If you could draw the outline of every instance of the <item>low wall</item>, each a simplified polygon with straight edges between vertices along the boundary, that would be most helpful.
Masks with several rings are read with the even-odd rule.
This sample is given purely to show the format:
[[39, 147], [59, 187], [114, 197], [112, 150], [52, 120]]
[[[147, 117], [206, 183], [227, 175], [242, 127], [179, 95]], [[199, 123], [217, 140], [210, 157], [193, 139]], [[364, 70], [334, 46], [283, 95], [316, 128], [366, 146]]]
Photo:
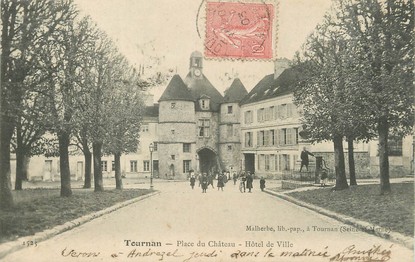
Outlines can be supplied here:
[[[356, 177], [359, 178], [368, 178], [372, 177], [371, 173], [371, 169], [369, 153], [367, 152], [355, 152], [354, 155], [356, 173]], [[334, 173], [335, 168], [334, 161], [334, 152], [315, 152], [314, 155], [317, 156], [322, 156], [328, 168]], [[349, 179], [349, 177], [348, 155], [345, 151], [345, 160], [346, 174]]]

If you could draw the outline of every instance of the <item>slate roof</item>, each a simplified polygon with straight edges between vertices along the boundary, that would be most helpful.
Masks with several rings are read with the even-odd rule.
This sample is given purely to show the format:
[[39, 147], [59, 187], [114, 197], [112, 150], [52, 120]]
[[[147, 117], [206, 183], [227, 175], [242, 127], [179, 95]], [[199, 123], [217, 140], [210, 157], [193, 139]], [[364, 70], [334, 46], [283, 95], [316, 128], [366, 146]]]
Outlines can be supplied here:
[[281, 73], [277, 79], [274, 79], [274, 74], [267, 75], [262, 79], [258, 83], [248, 94], [240, 103], [240, 105], [247, 104], [269, 99], [280, 96], [292, 93], [296, 89], [296, 84], [300, 81], [301, 77], [301, 71], [298, 66], [286, 69]]
[[223, 102], [226, 103], [239, 103], [248, 93], [248, 92], [243, 84], [239, 78], [235, 78], [231, 85], [228, 89], [226, 89], [224, 93], [224, 97]]
[[[210, 111], [219, 111], [220, 105], [223, 101], [223, 97], [220, 93], [210, 82], [204, 74], [200, 79], [196, 78], [192, 78], [190, 72], [189, 72], [184, 81], [188, 87], [188, 89], [191, 93], [194, 101], [197, 101], [203, 95], [210, 97]], [[196, 111], [207, 111], [205, 110], [201, 110], [199, 103], [195, 103], [195, 107]]]
[[170, 101], [174, 100], [185, 101], [194, 101], [192, 94], [190, 92], [180, 76], [176, 74], [173, 77], [170, 81], [168, 85], [163, 93], [160, 98], [159, 101]]

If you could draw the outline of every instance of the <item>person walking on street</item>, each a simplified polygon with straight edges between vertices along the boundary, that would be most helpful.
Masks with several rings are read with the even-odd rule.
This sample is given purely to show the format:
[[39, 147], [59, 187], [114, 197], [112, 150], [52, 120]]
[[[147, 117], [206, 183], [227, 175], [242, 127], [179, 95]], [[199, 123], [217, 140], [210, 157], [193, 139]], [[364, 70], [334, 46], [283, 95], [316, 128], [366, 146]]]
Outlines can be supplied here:
[[225, 176], [224, 174], [219, 174], [218, 176], [218, 180], [217, 184], [218, 190], [218, 192], [220, 188], [222, 191], [223, 191]]
[[309, 163], [309, 158], [308, 156], [310, 155], [314, 157], [314, 156], [315, 155], [310, 152], [306, 150], [306, 147], [303, 147], [303, 151], [302, 151], [300, 156], [301, 160], [301, 164], [300, 171], [301, 172], [304, 165], [306, 167], [307, 171], [309, 171], [308, 167]]
[[242, 194], [244, 191], [243, 192], [244, 188], [244, 182], [242, 180], [242, 176], [239, 176], [238, 178], [239, 190]]
[[246, 190], [245, 184], [246, 180], [246, 177], [244, 172], [242, 172], [240, 176], [240, 186], [239, 188], [241, 192], [245, 192]]
[[190, 178], [190, 185], [193, 190], [195, 185], [195, 180], [196, 180], [194, 175], [193, 174]]
[[261, 177], [260, 182], [260, 187], [261, 191], [264, 191], [266, 181], [265, 181], [264, 177]]
[[236, 172], [235, 173], [234, 171], [233, 176], [234, 185], [236, 185], [237, 180], [238, 178]]
[[246, 177], [246, 187], [249, 191], [247, 192], [251, 193], [251, 189], [253, 188], [253, 177], [250, 173], [249, 171]]
[[202, 189], [202, 193], [206, 193], [206, 192], [208, 185], [208, 178], [206, 174], [207, 173], [203, 173], [201, 177], [201, 183]]

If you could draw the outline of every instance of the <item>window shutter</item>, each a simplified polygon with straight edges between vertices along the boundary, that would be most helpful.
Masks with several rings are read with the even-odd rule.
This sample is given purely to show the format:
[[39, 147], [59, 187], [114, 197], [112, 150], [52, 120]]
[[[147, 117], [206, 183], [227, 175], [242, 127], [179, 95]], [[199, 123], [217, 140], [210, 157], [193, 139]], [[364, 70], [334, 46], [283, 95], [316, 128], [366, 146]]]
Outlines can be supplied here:
[[274, 106], [274, 120], [277, 120], [279, 117], [279, 107], [278, 106]]
[[280, 146], [280, 131], [279, 129], [275, 129], [275, 142], [276, 146]]
[[260, 131], [257, 131], [257, 145], [258, 147], [261, 143], [260, 138]]
[[285, 145], [286, 140], [285, 139], [285, 134], [286, 136], [285, 131], [284, 129], [280, 129], [279, 131], [280, 145]]
[[264, 132], [264, 137], [263, 142], [264, 140], [264, 146], [268, 146], [269, 144], [269, 134], [267, 130], [265, 131]]

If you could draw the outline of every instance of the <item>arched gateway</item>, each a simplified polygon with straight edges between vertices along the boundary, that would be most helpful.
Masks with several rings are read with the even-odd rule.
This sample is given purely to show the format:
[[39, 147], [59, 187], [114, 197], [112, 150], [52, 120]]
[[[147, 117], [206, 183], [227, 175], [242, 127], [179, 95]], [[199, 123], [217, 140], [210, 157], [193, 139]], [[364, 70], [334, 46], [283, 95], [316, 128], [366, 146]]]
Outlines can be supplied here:
[[218, 156], [216, 152], [213, 149], [206, 147], [197, 151], [199, 162], [199, 171], [202, 173], [210, 173], [221, 172], [221, 169]]

